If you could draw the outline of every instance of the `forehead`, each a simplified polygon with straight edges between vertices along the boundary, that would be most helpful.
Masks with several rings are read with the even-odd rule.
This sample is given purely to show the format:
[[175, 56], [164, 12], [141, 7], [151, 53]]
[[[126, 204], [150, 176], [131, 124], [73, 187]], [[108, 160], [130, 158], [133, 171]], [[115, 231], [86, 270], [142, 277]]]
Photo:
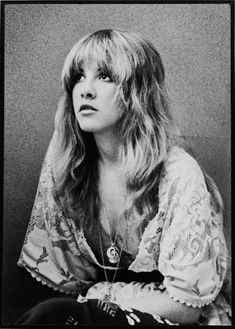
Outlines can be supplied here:
[[81, 61], [78, 63], [77, 64], [77, 69], [83, 71], [92, 71], [96, 72], [97, 71], [101, 71], [104, 67], [101, 65], [100, 64], [97, 60], [90, 60], [88, 61], [84, 60], [86, 61]]
[[89, 39], [89, 40], [86, 39], [76, 44], [67, 58], [66, 64], [68, 64], [64, 66], [64, 75], [68, 80], [73, 78], [77, 73], [79, 71], [84, 70], [90, 68], [103, 71], [107, 74], [111, 75], [113, 80], [117, 83], [120, 83], [129, 77], [133, 72], [130, 57], [122, 46], [118, 47], [117, 43], [106, 40]]
[[80, 49], [82, 50], [78, 52], [74, 58], [72, 66], [74, 71], [92, 71], [93, 73], [103, 71], [110, 74], [115, 75], [115, 71], [114, 66], [115, 66], [114, 61], [110, 58], [109, 54], [101, 49], [93, 49], [93, 51], [91, 51], [90, 47], [86, 47], [85, 49]]

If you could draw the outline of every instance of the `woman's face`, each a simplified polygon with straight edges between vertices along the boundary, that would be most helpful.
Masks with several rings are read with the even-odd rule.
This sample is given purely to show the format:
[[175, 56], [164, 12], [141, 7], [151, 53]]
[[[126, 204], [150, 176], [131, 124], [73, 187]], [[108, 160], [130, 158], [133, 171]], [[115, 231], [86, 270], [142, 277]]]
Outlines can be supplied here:
[[76, 118], [78, 121], [80, 128], [84, 131], [98, 134], [110, 131], [114, 131], [117, 123], [120, 118], [122, 112], [120, 107], [117, 103], [116, 98], [117, 85], [112, 80], [110, 76], [100, 70], [96, 63], [89, 64], [85, 64], [81, 67], [81, 71], [72, 92], [73, 104]]

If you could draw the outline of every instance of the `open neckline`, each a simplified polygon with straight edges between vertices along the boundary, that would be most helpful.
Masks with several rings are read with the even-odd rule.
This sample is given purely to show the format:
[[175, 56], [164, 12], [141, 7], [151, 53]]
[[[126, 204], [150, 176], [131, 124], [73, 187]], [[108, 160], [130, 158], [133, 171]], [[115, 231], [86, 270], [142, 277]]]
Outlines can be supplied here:
[[[82, 232], [83, 236], [85, 245], [90, 255], [95, 263], [100, 267], [107, 269], [115, 270], [117, 267], [117, 265], [112, 265], [110, 262], [110, 266], [108, 260], [108, 259], [106, 255], [107, 243], [103, 244], [103, 247], [105, 251], [104, 254], [105, 260], [105, 264], [102, 264], [101, 252], [98, 238], [94, 241], [94, 235], [96, 238], [99, 234], [94, 234], [94, 232], [90, 232], [90, 237], [92, 233], [93, 240], [83, 231]], [[131, 254], [126, 251], [125, 246], [122, 248], [122, 252], [121, 261], [118, 267], [118, 269], [125, 269], [129, 267], [131, 263], [135, 260], [136, 256], [133, 257]], [[102, 233], [101, 231], [102, 237], [102, 243], [105, 237], [105, 242], [109, 241], [109, 234], [102, 228], [101, 227]], [[100, 251], [99, 255], [93, 251], [94, 249]], [[90, 241], [95, 242], [93, 247], [90, 242]], [[120, 236], [119, 234], [119, 240], [117, 237], [117, 239], [120, 243]], [[130, 260], [125, 262], [126, 258], [127, 259], [129, 259]], [[120, 244], [118, 244], [118, 245], [120, 249]], [[123, 259], [124, 261], [125, 263], [124, 265], [123, 263]]]

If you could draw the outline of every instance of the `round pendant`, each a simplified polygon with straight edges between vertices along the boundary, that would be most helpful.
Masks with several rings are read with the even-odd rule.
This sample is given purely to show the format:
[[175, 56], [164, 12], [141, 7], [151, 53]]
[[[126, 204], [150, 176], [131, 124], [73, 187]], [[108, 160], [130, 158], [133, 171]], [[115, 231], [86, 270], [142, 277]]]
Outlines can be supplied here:
[[107, 250], [106, 254], [109, 260], [109, 262], [115, 264], [113, 263], [118, 263], [120, 259], [120, 252], [117, 246], [115, 245], [111, 245], [113, 246], [110, 246]]

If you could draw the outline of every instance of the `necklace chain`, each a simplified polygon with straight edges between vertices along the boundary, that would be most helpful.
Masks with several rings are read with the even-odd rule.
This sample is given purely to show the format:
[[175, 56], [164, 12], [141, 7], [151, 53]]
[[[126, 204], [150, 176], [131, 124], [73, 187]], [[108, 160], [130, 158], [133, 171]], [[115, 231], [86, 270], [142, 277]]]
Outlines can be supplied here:
[[107, 213], [107, 209], [104, 203], [102, 201], [103, 208], [105, 213], [105, 217], [107, 225], [109, 232], [109, 233], [111, 244], [116, 244], [116, 242], [118, 234], [118, 230], [116, 230], [116, 232], [115, 237], [113, 242], [112, 238], [111, 231], [108, 219], [109, 218]]
[[106, 281], [108, 284], [108, 291], [106, 295], [104, 296], [103, 300], [106, 302], [110, 302], [111, 298], [111, 293], [112, 285], [114, 282], [117, 274], [117, 270], [118, 270], [121, 258], [122, 250], [122, 248], [121, 247], [120, 255], [117, 266], [116, 266], [114, 274], [111, 282], [109, 282], [109, 281], [106, 270], [105, 265], [103, 249], [101, 235], [100, 222], [98, 222], [98, 230], [99, 238], [101, 253], [102, 260], [105, 277]]
[[[117, 228], [114, 240], [112, 240], [111, 231], [108, 219], [107, 210], [104, 203], [102, 203], [103, 205], [104, 210], [105, 214], [105, 217], [109, 233], [109, 237], [110, 239], [111, 245], [107, 250], [106, 254], [109, 260], [109, 262], [114, 264], [119, 262], [120, 260], [120, 251], [117, 245], [116, 245], [118, 234], [118, 230]], [[119, 224], [119, 219], [118, 221], [118, 226]], [[119, 229], [119, 226], [118, 227]]]

